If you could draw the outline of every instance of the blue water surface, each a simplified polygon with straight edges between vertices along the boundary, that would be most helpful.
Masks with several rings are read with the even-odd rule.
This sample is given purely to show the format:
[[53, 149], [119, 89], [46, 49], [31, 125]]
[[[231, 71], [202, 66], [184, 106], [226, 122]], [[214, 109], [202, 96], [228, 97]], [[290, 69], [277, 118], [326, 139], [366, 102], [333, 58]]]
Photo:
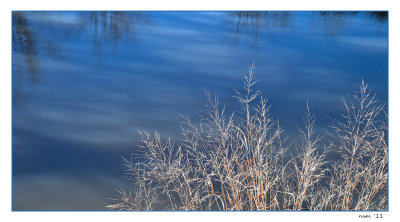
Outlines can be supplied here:
[[240, 111], [240, 107], [233, 97], [235, 89], [241, 90], [243, 76], [254, 61], [256, 68], [257, 88], [261, 90], [271, 106], [271, 116], [279, 118], [281, 126], [289, 138], [296, 137], [308, 100], [312, 112], [316, 114], [318, 129], [327, 128], [338, 115], [341, 96], [356, 90], [363, 79], [375, 93], [380, 103], [388, 102], [388, 24], [386, 12], [218, 12], [211, 11], [175, 12], [164, 11], [152, 12], [25, 12], [13, 12], [12, 49], [12, 149], [13, 191], [12, 210], [104, 210], [107, 198], [116, 196], [115, 189], [128, 187], [129, 183], [123, 177], [124, 168], [120, 157], [136, 151], [139, 140], [138, 130], [157, 131], [164, 137], [179, 138], [181, 114], [199, 120], [198, 114], [204, 110], [207, 102], [204, 92], [205, 88], [219, 96], [220, 101], [226, 105], [227, 112]]

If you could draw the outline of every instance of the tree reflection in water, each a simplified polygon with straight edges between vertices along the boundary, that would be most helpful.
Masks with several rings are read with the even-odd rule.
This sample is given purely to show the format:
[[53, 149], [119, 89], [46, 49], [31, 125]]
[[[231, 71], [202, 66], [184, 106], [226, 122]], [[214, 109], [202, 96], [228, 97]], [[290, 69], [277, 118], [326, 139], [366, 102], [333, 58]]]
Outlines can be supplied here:
[[21, 89], [23, 81], [28, 73], [31, 84], [37, 84], [40, 80], [40, 71], [41, 57], [44, 56], [53, 59], [62, 59], [62, 48], [60, 44], [65, 41], [72, 41], [82, 38], [84, 33], [89, 36], [88, 40], [92, 41], [97, 55], [101, 56], [111, 46], [115, 47], [123, 40], [132, 43], [135, 39], [136, 26], [139, 24], [149, 24], [147, 17], [142, 12], [109, 12], [86, 11], [82, 12], [57, 12], [57, 15], [71, 15], [74, 22], [68, 25], [63, 25], [61, 30], [59, 21], [50, 16], [53, 12], [12, 12], [12, 19], [13, 23], [12, 28], [12, 59], [13, 67], [12, 71], [13, 83], [13, 102], [20, 97]]
[[108, 47], [112, 46], [115, 48], [120, 42], [127, 41], [131, 42], [136, 40], [136, 30], [138, 24], [149, 24], [149, 20], [145, 14], [141, 12], [107, 11], [92, 11], [90, 12], [80, 12], [79, 17], [80, 22], [81, 26], [80, 31], [89, 30], [92, 35], [92, 39], [96, 50], [99, 54]]
[[[225, 24], [229, 26], [234, 35], [234, 42], [238, 43], [244, 36], [253, 40], [255, 45], [257, 45], [258, 39], [261, 38], [261, 32], [265, 32], [272, 36], [274, 32], [287, 31], [292, 28], [295, 19], [293, 16], [299, 12], [281, 11], [274, 11], [270, 12], [264, 11], [240, 11], [236, 12], [226, 12]], [[386, 11], [370, 11], [366, 12], [350, 11], [317, 11], [315, 12], [311, 12], [313, 15], [307, 24], [309, 29], [321, 29], [326, 36], [334, 36], [342, 31], [346, 30], [346, 24], [351, 17], [359, 15], [363, 15], [370, 16], [375, 21], [374, 25], [378, 33], [383, 25], [387, 24], [388, 14]]]
[[34, 83], [39, 81], [38, 73], [39, 71], [39, 64], [40, 62], [38, 58], [37, 42], [36, 37], [31, 29], [27, 20], [24, 12], [14, 12], [13, 15], [13, 30], [12, 39], [13, 61], [13, 73], [20, 72], [23, 65], [27, 69], [30, 76], [30, 80]]
[[291, 12], [270, 12], [264, 11], [260, 12], [256, 11], [240, 11], [238, 12], [227, 12], [226, 20], [226, 24], [231, 26], [235, 35], [234, 42], [238, 43], [242, 34], [253, 39], [256, 44], [258, 39], [260, 30], [283, 30], [288, 27], [290, 27], [290, 22]]
[[[27, 78], [34, 84], [40, 81], [41, 56], [61, 59], [63, 50], [61, 43], [67, 41], [72, 41], [83, 38], [92, 43], [97, 56], [105, 56], [110, 49], [114, 50], [123, 43], [131, 43], [137, 39], [136, 34], [139, 24], [147, 25], [151, 24], [146, 12], [106, 11], [83, 11], [79, 12], [13, 12], [12, 40], [13, 60], [13, 100], [18, 96], [18, 90], [21, 86], [22, 79]], [[226, 12], [224, 22], [233, 33], [234, 42], [238, 43], [244, 36], [250, 38], [256, 44], [262, 33], [266, 32], [273, 38], [273, 32], [293, 30], [296, 12], [284, 11], [240, 11], [236, 12]], [[306, 25], [312, 29], [322, 29], [327, 36], [333, 36], [345, 29], [349, 17], [360, 14], [366, 14], [375, 20], [377, 29], [387, 24], [388, 13], [380, 11], [374, 12], [329, 11], [327, 12], [314, 12]], [[69, 24], [65, 23], [61, 28], [60, 18], [63, 14], [75, 22]]]

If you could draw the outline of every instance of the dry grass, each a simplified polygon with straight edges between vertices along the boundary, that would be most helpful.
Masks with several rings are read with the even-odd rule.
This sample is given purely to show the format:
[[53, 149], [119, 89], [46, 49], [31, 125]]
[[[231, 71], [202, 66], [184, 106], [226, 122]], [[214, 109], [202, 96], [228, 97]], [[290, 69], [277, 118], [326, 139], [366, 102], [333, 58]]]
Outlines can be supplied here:
[[304, 129], [300, 130], [301, 142], [297, 146], [297, 153], [289, 155], [287, 151], [290, 146], [284, 137], [278, 121], [269, 115], [269, 107], [259, 91], [254, 91], [254, 63], [245, 76], [244, 87], [241, 92], [237, 91], [235, 97], [243, 107], [241, 115], [226, 115], [224, 107], [220, 106], [218, 98], [206, 93], [209, 103], [204, 121], [194, 125], [187, 116], [182, 125], [182, 141], [176, 145], [170, 140], [162, 141], [158, 132], [152, 136], [146, 132], [141, 131], [141, 160], [124, 160], [129, 175], [136, 187], [133, 193], [119, 190], [120, 198], [109, 200], [108, 209], [129, 210], [349, 210], [387, 210], [387, 117], [383, 112], [383, 105], [377, 105], [375, 99], [367, 89], [367, 85], [363, 81], [358, 93], [350, 97], [350, 100], [343, 99], [343, 110], [342, 119], [337, 121], [333, 127], [332, 144], [329, 148], [340, 153], [340, 158], [336, 162], [328, 161], [326, 149], [320, 145], [320, 136], [315, 133], [315, 118], [311, 113], [307, 102], [304, 120]]

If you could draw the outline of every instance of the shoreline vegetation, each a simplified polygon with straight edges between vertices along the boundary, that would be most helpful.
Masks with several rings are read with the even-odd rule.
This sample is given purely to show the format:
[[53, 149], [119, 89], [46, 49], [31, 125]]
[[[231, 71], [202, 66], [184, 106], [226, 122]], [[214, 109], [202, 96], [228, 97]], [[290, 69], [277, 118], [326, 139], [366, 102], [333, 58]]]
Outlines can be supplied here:
[[[225, 107], [220, 105], [218, 98], [206, 92], [209, 104], [203, 120], [199, 123], [192, 123], [189, 117], [185, 117], [181, 128], [182, 140], [176, 144], [169, 139], [164, 141], [157, 132], [153, 135], [144, 131], [139, 131], [141, 138], [140, 155], [124, 159], [128, 179], [132, 181], [135, 189], [127, 191], [118, 189], [119, 198], [109, 198], [106, 207], [112, 210], [137, 210], [141, 211], [158, 210], [220, 210], [277, 211], [296, 210], [329, 211], [380, 211], [388, 209], [388, 196], [387, 129], [388, 118], [383, 105], [379, 105], [363, 80], [357, 93], [342, 98], [341, 118], [335, 121], [323, 137], [315, 129], [316, 118], [306, 103], [303, 129], [299, 130], [301, 142], [292, 146], [284, 136], [278, 121], [269, 115], [269, 105], [259, 90], [255, 90], [255, 67], [253, 62], [244, 78], [243, 90], [235, 90], [237, 100], [241, 105], [243, 111], [229, 115], [225, 111]], [[330, 139], [329, 145], [321, 145], [322, 137]], [[339, 158], [328, 158], [332, 153], [336, 154]]]

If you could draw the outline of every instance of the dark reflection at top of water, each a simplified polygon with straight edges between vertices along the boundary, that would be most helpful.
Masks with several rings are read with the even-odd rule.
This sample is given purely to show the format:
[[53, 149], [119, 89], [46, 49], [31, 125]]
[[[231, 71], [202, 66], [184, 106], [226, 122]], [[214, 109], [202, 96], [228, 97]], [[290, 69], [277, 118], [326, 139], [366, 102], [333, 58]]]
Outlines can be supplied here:
[[[81, 12], [49, 12], [13, 12], [12, 17], [13, 25], [12, 25], [13, 79], [13, 102], [19, 99], [23, 85], [24, 73], [29, 74], [30, 83], [36, 84], [40, 81], [41, 63], [40, 56], [47, 56], [51, 58], [64, 59], [63, 52], [64, 48], [62, 44], [65, 40], [70, 41], [76, 41], [80, 38], [87, 38], [91, 39], [96, 54], [99, 56], [103, 54], [110, 48], [114, 48], [122, 41], [135, 42], [136, 24], [151, 24], [145, 14], [141, 12], [111, 12], [83, 11]], [[65, 19], [60, 21], [59, 15], [65, 15]]]
[[[44, 16], [43, 13], [51, 15], [52, 12], [13, 12], [13, 34], [12, 36], [14, 53], [21, 53], [23, 59], [17, 56], [13, 57], [14, 66], [13, 73], [21, 71], [22, 67], [26, 67], [32, 83], [40, 81], [40, 62], [38, 58], [39, 54], [44, 53], [51, 57], [61, 57], [63, 48], [59, 44], [60, 38], [63, 39], [75, 40], [83, 34], [88, 35], [92, 42], [96, 53], [101, 56], [108, 49], [114, 49], [122, 42], [134, 42], [136, 39], [136, 34], [138, 30], [138, 25], [146, 25], [153, 24], [145, 12], [109, 11], [83, 11], [81, 12], [69, 13], [76, 22], [69, 25], [65, 25], [61, 28], [58, 20], [53, 20]], [[272, 32], [283, 31], [293, 28], [294, 24], [293, 12], [287, 11], [275, 11], [271, 12], [265, 11], [239, 11], [235, 12], [226, 12], [226, 17], [224, 22], [235, 33], [233, 42], [238, 43], [243, 34], [252, 38], [256, 45], [263, 30], [268, 30]], [[324, 31], [328, 35], [334, 35], [345, 28], [346, 22], [353, 16], [363, 13], [368, 15], [379, 23], [386, 23], [388, 15], [386, 11], [359, 12], [344, 11], [327, 11], [323, 12], [314, 12], [314, 18], [308, 22], [313, 26], [322, 26]], [[35, 24], [35, 17], [45, 17], [45, 29], [37, 29], [37, 24]], [[379, 31], [379, 24], [375, 27]], [[58, 12], [60, 14], [68, 12]], [[33, 21], [29, 22], [30, 17]], [[39, 25], [43, 26], [43, 22]]]
[[112, 12], [106, 11], [93, 11], [89, 12], [80, 12], [79, 15], [80, 30], [81, 32], [89, 30], [92, 34], [91, 38], [98, 53], [100, 53], [104, 47], [106, 48], [110, 45], [114, 46], [124, 39], [128, 41], [135, 41], [136, 37], [137, 25], [140, 24], [150, 24], [150, 22], [145, 14], [141, 12], [130, 12], [116, 11]]
[[371, 11], [373, 12], [369, 12], [370, 16], [378, 20], [379, 22], [386, 23], [388, 19], [388, 12], [386, 11]]
[[252, 36], [254, 42], [257, 43], [260, 31], [264, 29], [268, 30], [277, 31], [281, 31], [288, 27], [292, 25], [290, 20], [291, 14], [290, 12], [269, 12], [247, 11], [241, 11], [237, 12], [227, 12], [227, 16], [226, 23], [232, 26], [235, 37], [234, 42], [237, 43], [242, 35]]
[[[254, 44], [257, 45], [259, 38], [263, 38], [260, 33], [265, 30], [270, 33], [286, 31], [293, 31], [296, 21], [295, 21], [297, 17], [290, 11], [274, 11], [270, 12], [266, 11], [239, 11], [237, 12], [227, 12], [225, 24], [229, 25], [231, 30], [235, 35], [234, 42], [238, 43], [243, 34], [253, 40]], [[349, 11], [320, 11], [318, 12], [308, 12], [314, 15], [311, 20], [308, 21], [309, 25], [315, 28], [321, 28], [326, 36], [334, 36], [346, 29], [346, 23], [347, 23], [356, 16], [361, 15], [361, 16], [365, 15], [370, 17], [378, 23], [374, 25], [377, 32], [381, 31], [381, 25], [387, 23], [388, 13], [385, 11], [371, 11], [367, 12]], [[305, 13], [307, 12], [295, 12], [295, 14]], [[302, 27], [295, 27], [298, 29]]]
[[31, 29], [27, 20], [23, 12], [14, 12], [13, 15], [13, 23], [12, 48], [14, 53], [20, 53], [24, 57], [22, 62], [20, 57], [16, 56], [13, 57], [13, 61], [15, 65], [13, 67], [13, 71], [16, 72], [20, 69], [23, 63], [28, 69], [31, 76], [31, 80], [33, 83], [38, 82], [39, 79], [38, 74], [39, 70], [38, 69], [40, 62], [38, 58], [37, 45], [36, 37]]

